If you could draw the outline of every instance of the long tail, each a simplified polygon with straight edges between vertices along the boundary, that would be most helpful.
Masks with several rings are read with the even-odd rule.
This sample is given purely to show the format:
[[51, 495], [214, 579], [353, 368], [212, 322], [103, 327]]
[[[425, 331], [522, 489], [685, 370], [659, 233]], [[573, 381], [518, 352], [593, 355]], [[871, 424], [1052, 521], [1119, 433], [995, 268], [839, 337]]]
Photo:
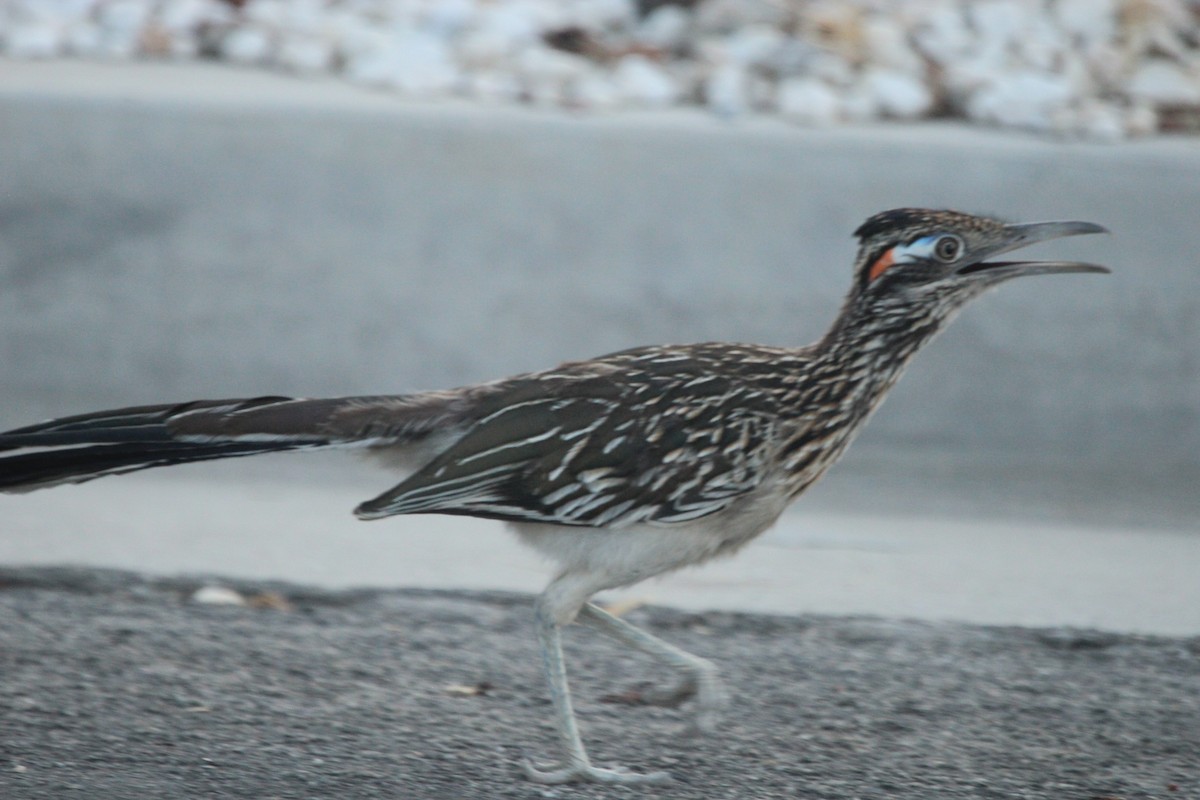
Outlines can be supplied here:
[[457, 405], [449, 392], [412, 395], [344, 398], [321, 400], [268, 397], [132, 407], [67, 417], [0, 433], [0, 492], [23, 492], [162, 466], [291, 450], [360, 446], [388, 446], [416, 440], [457, 418]]

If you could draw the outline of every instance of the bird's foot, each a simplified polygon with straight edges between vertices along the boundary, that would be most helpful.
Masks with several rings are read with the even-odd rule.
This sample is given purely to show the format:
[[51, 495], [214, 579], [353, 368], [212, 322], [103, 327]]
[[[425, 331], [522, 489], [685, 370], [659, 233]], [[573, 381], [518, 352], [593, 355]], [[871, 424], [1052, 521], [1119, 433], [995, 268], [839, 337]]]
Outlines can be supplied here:
[[535, 765], [527, 757], [522, 764], [526, 777], [531, 781], [542, 784], [562, 784], [587, 781], [616, 784], [661, 784], [671, 781], [670, 773], [663, 771], [644, 773], [633, 772], [621, 767], [607, 768], [598, 768], [585, 761], [578, 763], [572, 762], [562, 767], [542, 768]]
[[607, 702], [631, 705], [646, 705], [671, 708], [677, 708], [688, 700], [695, 699], [695, 715], [689, 729], [690, 734], [711, 734], [717, 730], [724, 709], [728, 706], [730, 698], [715, 670], [694, 675], [690, 675], [671, 688], [666, 689], [638, 688], [619, 694], [606, 696], [603, 700]]
[[640, 700], [643, 704], [671, 708], [677, 708], [698, 694], [698, 681], [689, 676], [673, 686], [666, 688], [656, 688], [648, 687], [638, 693]]
[[717, 730], [722, 715], [730, 700], [729, 695], [715, 668], [703, 669], [687, 677], [670, 690], [648, 691], [644, 695], [646, 703], [671, 707], [677, 707], [686, 701], [695, 698], [695, 714], [689, 733], [698, 734], [711, 734]]
[[694, 691], [695, 703], [695, 713], [690, 731], [695, 734], [713, 734], [718, 729], [721, 717], [730, 701], [730, 697], [715, 669], [702, 673], [696, 678]]

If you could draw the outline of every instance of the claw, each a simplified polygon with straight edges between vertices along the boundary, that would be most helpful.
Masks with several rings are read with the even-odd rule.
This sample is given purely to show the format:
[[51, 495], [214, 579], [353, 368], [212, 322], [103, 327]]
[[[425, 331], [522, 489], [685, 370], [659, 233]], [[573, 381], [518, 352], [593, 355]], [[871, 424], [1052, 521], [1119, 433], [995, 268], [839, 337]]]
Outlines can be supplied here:
[[577, 764], [570, 764], [564, 767], [552, 768], [542, 768], [537, 766], [526, 757], [521, 764], [528, 780], [542, 784], [561, 784], [588, 781], [617, 784], [662, 784], [672, 780], [670, 773], [663, 771], [648, 773], [636, 773], [620, 767], [606, 769], [595, 767], [587, 763]]
[[648, 703], [676, 707], [686, 701], [695, 698], [695, 715], [688, 731], [693, 734], [714, 734], [719, 726], [720, 719], [730, 700], [729, 695], [714, 669], [685, 679], [671, 690], [646, 694], [645, 699]]
[[698, 691], [698, 684], [696, 680], [690, 677], [683, 680], [673, 688], [665, 689], [649, 689], [643, 692], [641, 696], [643, 702], [650, 705], [672, 708], [676, 708], [697, 695]]
[[694, 720], [694, 728], [698, 733], [709, 734], [716, 732], [722, 715], [730, 700], [729, 694], [714, 671], [705, 675], [701, 675], [695, 687], [696, 709]]

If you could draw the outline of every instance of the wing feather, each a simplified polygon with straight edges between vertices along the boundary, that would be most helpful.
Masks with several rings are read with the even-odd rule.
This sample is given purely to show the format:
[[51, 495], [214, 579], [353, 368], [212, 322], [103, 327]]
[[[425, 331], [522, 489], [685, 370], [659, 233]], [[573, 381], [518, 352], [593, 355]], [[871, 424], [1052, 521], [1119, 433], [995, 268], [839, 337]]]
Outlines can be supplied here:
[[759, 485], [770, 466], [759, 443], [769, 441], [774, 415], [757, 399], [765, 396], [729, 378], [711, 374], [711, 365], [675, 357], [658, 367], [575, 375], [566, 370], [515, 383], [488, 400], [490, 407], [456, 442], [400, 484], [355, 510], [365, 520], [410, 513], [443, 513], [582, 526], [624, 526], [638, 522], [671, 523], [688, 521], [718, 512]]

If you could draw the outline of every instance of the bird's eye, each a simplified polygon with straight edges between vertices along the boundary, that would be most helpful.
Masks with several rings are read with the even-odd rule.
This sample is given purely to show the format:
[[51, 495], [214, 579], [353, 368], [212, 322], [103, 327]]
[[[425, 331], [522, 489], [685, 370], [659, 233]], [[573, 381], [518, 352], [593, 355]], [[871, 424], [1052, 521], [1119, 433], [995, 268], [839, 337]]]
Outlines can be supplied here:
[[938, 239], [934, 247], [934, 253], [937, 258], [944, 262], [952, 262], [959, 256], [962, 250], [963, 244], [962, 240], [956, 236], [947, 235]]

